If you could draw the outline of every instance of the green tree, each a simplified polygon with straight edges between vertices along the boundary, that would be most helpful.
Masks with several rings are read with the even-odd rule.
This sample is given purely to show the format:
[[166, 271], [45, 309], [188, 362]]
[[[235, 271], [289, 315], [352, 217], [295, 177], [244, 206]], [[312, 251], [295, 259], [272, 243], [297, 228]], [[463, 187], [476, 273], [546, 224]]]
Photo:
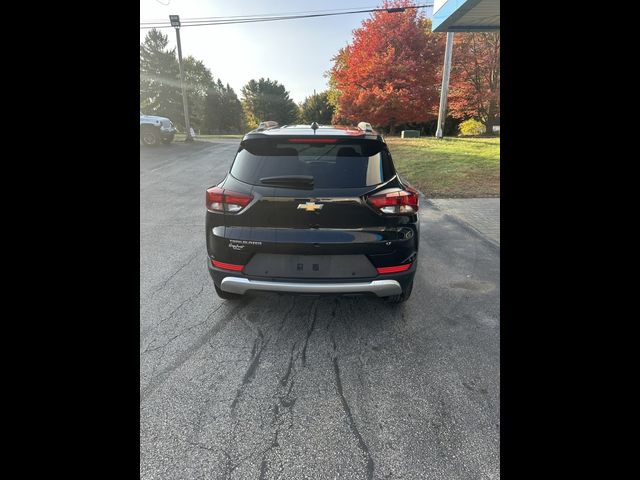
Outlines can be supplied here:
[[174, 122], [179, 119], [182, 109], [182, 101], [179, 82], [179, 68], [174, 49], [168, 50], [168, 36], [163, 34], [159, 30], [152, 29], [147, 34], [144, 41], [140, 46], [140, 109], [145, 114], [165, 116], [171, 118]]
[[222, 100], [222, 110], [221, 133], [240, 133], [244, 131], [245, 122], [242, 105], [235, 91], [227, 84], [224, 90]]
[[261, 121], [273, 120], [277, 122], [281, 125], [294, 123], [297, 120], [299, 112], [298, 107], [290, 97], [284, 86], [275, 81], [268, 79], [261, 78], [257, 81], [252, 78], [242, 89], [242, 104], [246, 115], [247, 123], [249, 128], [256, 128]]
[[303, 124], [310, 124], [315, 121], [321, 124], [331, 124], [334, 112], [334, 108], [329, 99], [329, 94], [327, 90], [323, 92], [307, 97], [300, 106], [300, 118]]
[[205, 103], [206, 104], [205, 111], [205, 119], [203, 131], [207, 134], [219, 134], [221, 129], [220, 128], [221, 123], [220, 119], [222, 98], [222, 94], [220, 90], [220, 79], [208, 92]]
[[224, 86], [219, 78], [217, 82], [212, 86], [207, 95], [204, 128], [206, 133], [217, 134], [242, 133], [244, 125], [242, 106], [234, 90], [228, 84]]
[[[164, 116], [170, 118], [179, 129], [185, 130], [183, 101], [178, 60], [175, 49], [168, 49], [168, 36], [163, 34], [159, 30], [153, 29], [147, 33], [144, 41], [140, 46], [140, 108], [143, 113]], [[188, 102], [191, 126], [196, 130], [201, 129], [204, 123], [207, 94], [214, 84], [212, 74], [202, 61], [195, 59], [192, 55], [183, 59], [184, 79]]]
[[[205, 120], [206, 102], [207, 94], [215, 85], [211, 72], [202, 61], [198, 60], [191, 56], [189, 56], [183, 59], [184, 78], [188, 101], [190, 122], [191, 126], [197, 131], [201, 130], [204, 126]], [[183, 118], [177, 118], [173, 121], [181, 125], [184, 123]], [[184, 117], [183, 113], [180, 117]]]

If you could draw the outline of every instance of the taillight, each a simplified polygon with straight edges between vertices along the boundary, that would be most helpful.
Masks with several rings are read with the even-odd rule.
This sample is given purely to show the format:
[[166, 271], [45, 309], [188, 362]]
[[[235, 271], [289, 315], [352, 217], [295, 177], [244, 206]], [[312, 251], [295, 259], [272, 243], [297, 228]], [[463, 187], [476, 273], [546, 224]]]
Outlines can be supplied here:
[[411, 214], [417, 212], [419, 207], [419, 199], [417, 191], [408, 188], [407, 190], [403, 190], [369, 196], [367, 200], [372, 206], [378, 209], [383, 213], [388, 214]]
[[214, 212], [222, 212], [237, 213], [250, 203], [253, 197], [249, 195], [234, 192], [216, 187], [212, 187], [206, 191], [206, 202], [207, 210]]

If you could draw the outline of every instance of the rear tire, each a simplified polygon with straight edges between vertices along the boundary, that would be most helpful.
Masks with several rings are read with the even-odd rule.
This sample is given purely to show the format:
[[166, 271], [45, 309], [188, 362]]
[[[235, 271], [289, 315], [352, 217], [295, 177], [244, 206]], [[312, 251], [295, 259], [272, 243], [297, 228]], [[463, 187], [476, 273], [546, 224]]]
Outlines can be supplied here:
[[408, 300], [411, 295], [413, 286], [413, 278], [408, 284], [406, 288], [402, 292], [401, 294], [388, 297], [386, 297], [386, 302], [393, 304], [399, 304], [404, 302]]
[[162, 141], [163, 144], [168, 144], [172, 143], [174, 139], [174, 135], [172, 135], [169, 137], [163, 138]]
[[216, 285], [214, 283], [214, 287], [217, 294], [220, 298], [227, 300], [238, 300], [243, 297], [241, 296], [243, 295], [226, 292], [222, 290]]
[[160, 137], [159, 133], [155, 127], [147, 126], [141, 128], [140, 133], [140, 139], [144, 145], [150, 147], [159, 145]]

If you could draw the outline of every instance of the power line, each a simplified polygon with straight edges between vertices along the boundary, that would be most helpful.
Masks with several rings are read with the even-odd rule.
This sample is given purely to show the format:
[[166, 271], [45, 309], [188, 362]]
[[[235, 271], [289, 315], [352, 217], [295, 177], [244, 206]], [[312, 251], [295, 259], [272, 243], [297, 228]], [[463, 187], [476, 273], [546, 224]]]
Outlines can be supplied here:
[[[227, 17], [223, 17], [217, 20], [199, 19], [181, 22], [181, 27], [197, 26], [218, 25], [250, 23], [274, 21], [321, 17], [362, 13], [379, 12], [377, 11], [398, 12], [410, 9], [415, 9], [431, 7], [434, 4], [425, 4], [416, 6], [381, 8], [370, 9], [341, 12], [298, 15], [265, 16], [261, 17], [255, 16], [237, 17], [239, 18]], [[172, 28], [169, 22], [160, 22], [154, 25], [144, 26], [149, 24], [141, 24], [140, 29], [160, 28]]]
[[[400, 11], [406, 9], [415, 9], [429, 7], [433, 7], [432, 3], [427, 5], [413, 6], [398, 8], [382, 8], [366, 9], [353, 11], [317, 14], [301, 15], [286, 15], [274, 14], [270, 16], [214, 17], [204, 18], [199, 19], [185, 20], [181, 22], [181, 26], [219, 25], [224, 24], [249, 23], [267, 21], [307, 18], [341, 15], [360, 13], [364, 13], [380, 11]], [[154, 25], [140, 28], [164, 28], [170, 26], [169, 22], [163, 21], [161, 22], [145, 22], [140, 25]]]
[[[278, 13], [270, 13], [250, 15], [223, 16], [215, 17], [203, 17], [183, 18], [182, 22], [199, 21], [213, 21], [235, 19], [245, 19], [262, 18], [279, 17], [289, 15], [307, 14], [329, 12], [339, 12], [347, 10], [352, 10], [359, 7], [348, 7], [344, 8], [339, 8], [315, 10], [296, 11], [292, 12]], [[164, 19], [148, 19], [150, 20], [141, 21], [139, 25], [162, 24], [167, 23]]]

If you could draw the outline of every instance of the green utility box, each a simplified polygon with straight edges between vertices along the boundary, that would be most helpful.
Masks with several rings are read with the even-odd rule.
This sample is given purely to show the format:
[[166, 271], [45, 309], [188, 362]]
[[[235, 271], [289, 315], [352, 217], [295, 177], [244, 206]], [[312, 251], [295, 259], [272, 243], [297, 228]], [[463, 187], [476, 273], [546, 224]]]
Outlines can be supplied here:
[[416, 130], [403, 130], [401, 133], [401, 138], [416, 138], [420, 137], [420, 131]]

